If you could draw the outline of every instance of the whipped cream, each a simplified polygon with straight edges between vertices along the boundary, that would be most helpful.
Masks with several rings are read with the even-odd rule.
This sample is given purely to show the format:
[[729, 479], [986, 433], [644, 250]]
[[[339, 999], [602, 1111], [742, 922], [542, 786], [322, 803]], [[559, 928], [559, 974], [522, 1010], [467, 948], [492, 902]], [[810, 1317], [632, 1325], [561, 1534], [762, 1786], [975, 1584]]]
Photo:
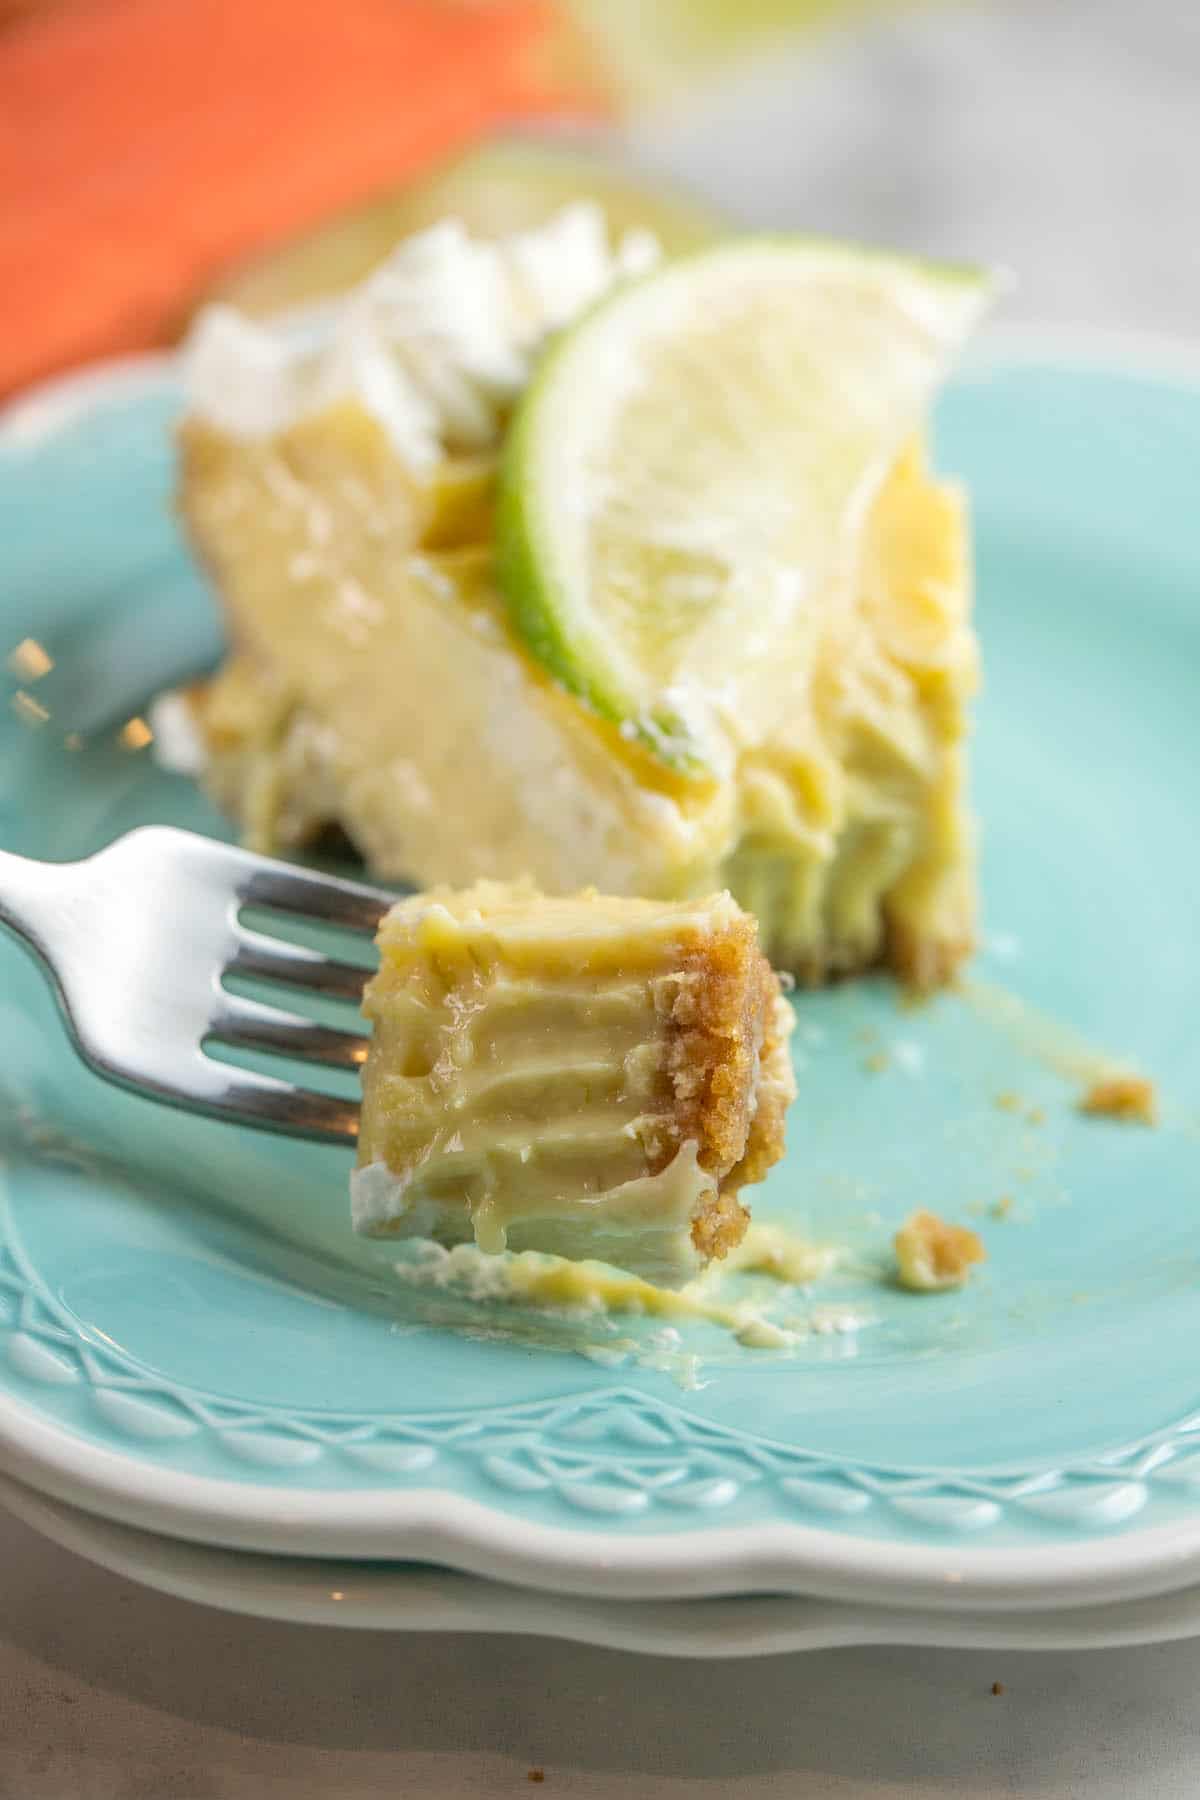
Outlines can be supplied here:
[[207, 746], [186, 692], [182, 690], [169, 690], [159, 695], [150, 703], [148, 714], [152, 732], [152, 756], [157, 765], [168, 772], [196, 778], [203, 774], [208, 762]]
[[342, 302], [269, 323], [254, 322], [225, 305], [210, 306], [199, 318], [184, 350], [184, 384], [192, 413], [234, 437], [269, 437], [309, 413], [354, 398], [382, 423], [401, 458], [419, 472], [437, 463], [447, 442], [461, 449], [487, 448], [497, 440], [502, 413], [529, 380], [534, 361], [547, 339], [621, 281], [649, 269], [659, 258], [658, 244], [648, 232], [631, 232], [611, 249], [604, 217], [597, 205], [582, 202], [566, 207], [541, 227], [492, 242], [471, 237], [459, 221], [449, 220], [407, 240]]

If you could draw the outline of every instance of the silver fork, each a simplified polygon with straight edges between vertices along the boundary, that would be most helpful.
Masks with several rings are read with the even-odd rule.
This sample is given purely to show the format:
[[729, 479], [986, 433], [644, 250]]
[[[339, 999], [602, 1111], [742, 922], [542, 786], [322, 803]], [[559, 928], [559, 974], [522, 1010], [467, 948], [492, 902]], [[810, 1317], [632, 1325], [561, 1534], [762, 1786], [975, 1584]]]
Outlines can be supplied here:
[[83, 1059], [100, 1075], [152, 1098], [186, 1109], [304, 1138], [353, 1142], [358, 1130], [358, 1104], [221, 1062], [205, 1053], [208, 1042], [283, 1055], [343, 1069], [358, 1069], [366, 1055], [367, 1037], [318, 1023], [302, 1014], [234, 994], [222, 985], [226, 975], [264, 980], [307, 993], [358, 1001], [370, 971], [244, 926], [238, 914], [251, 905], [371, 934], [395, 897], [371, 887], [302, 870], [177, 829], [155, 826], [134, 830], [85, 860], [54, 865], [0, 851], [0, 917], [41, 959], [54, 983], [70, 1033]]

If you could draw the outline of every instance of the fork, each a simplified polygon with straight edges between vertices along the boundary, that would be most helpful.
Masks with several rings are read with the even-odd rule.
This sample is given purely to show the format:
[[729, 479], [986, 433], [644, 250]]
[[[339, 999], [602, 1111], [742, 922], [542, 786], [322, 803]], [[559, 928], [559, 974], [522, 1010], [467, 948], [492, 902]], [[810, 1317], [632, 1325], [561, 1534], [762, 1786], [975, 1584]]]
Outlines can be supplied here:
[[353, 1143], [358, 1133], [358, 1104], [221, 1062], [205, 1052], [212, 1042], [356, 1071], [365, 1060], [368, 1038], [231, 992], [222, 984], [229, 975], [274, 983], [310, 994], [358, 1002], [371, 971], [245, 926], [238, 915], [251, 906], [372, 935], [395, 897], [380, 889], [303, 870], [174, 828], [154, 826], [132, 830], [86, 860], [51, 864], [0, 851], [0, 920], [31, 948], [50, 974], [72, 1039], [85, 1062], [102, 1077], [153, 1099], [211, 1116], [308, 1139]]

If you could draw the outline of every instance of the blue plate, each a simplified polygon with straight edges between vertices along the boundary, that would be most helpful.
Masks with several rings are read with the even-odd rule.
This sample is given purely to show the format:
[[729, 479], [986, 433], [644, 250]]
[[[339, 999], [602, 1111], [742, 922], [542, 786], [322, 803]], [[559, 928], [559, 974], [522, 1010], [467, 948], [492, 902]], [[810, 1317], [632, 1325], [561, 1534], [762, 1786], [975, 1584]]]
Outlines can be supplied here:
[[[435, 1320], [423, 1302], [390, 1288], [348, 1230], [345, 1155], [176, 1115], [103, 1085], [74, 1060], [43, 976], [13, 942], [0, 943], [0, 1102], [5, 1158], [0, 1216], [0, 1439], [9, 1471], [74, 1503], [152, 1529], [250, 1549], [431, 1559], [541, 1586], [639, 1596], [787, 1589], [945, 1604], [1088, 1603], [1200, 1579], [1200, 1385], [1187, 1350], [1200, 1330], [1200, 961], [1197, 956], [1200, 740], [1200, 379], [1021, 351], [978, 363], [951, 386], [938, 413], [938, 458], [974, 491], [985, 684], [974, 754], [989, 934], [972, 991], [906, 1011], [886, 982], [855, 985], [801, 999], [800, 1086], [788, 1159], [755, 1194], [755, 1213], [850, 1247], [860, 1267], [813, 1297], [872, 1321], [854, 1334], [812, 1334], [791, 1354], [741, 1349], [711, 1326], [692, 1326], [664, 1367], [602, 1365], [521, 1318]], [[1, 649], [35, 638], [56, 662], [40, 679], [14, 665], [0, 738], [0, 843], [36, 857], [78, 857], [137, 824], [160, 820], [225, 835], [199, 793], [118, 735], [157, 688], [211, 664], [221, 649], [217, 619], [170, 518], [172, 366], [150, 359], [58, 385], [13, 411], [0, 431]], [[979, 1223], [990, 1261], [964, 1293], [902, 1295], [881, 1274], [890, 1233], [916, 1205]], [[1155, 1131], [1083, 1119], [1074, 1108], [1086, 1053], [1046, 1016], [1156, 1078], [1164, 1117]], [[680, 1386], [695, 1354], [701, 1386]]]

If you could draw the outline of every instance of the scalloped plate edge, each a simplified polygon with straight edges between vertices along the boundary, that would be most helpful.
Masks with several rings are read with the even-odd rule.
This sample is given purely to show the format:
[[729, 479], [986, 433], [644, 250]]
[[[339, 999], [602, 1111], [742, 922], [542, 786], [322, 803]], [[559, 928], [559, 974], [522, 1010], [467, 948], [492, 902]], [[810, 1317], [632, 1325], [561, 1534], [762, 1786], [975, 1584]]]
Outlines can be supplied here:
[[56, 1499], [140, 1529], [221, 1547], [276, 1555], [398, 1559], [451, 1566], [474, 1575], [563, 1594], [636, 1600], [776, 1593], [921, 1606], [945, 1611], [1047, 1609], [1147, 1598], [1200, 1582], [1200, 1517], [1110, 1538], [1032, 1549], [934, 1548], [850, 1540], [799, 1523], [683, 1532], [637, 1538], [528, 1523], [447, 1490], [400, 1492], [383, 1488], [338, 1494], [212, 1479], [163, 1469], [103, 1448], [43, 1420], [33, 1408], [0, 1395], [0, 1445], [7, 1474]]
[[173, 1540], [95, 1517], [0, 1478], [0, 1500], [17, 1518], [61, 1546], [115, 1573], [174, 1597], [248, 1616], [338, 1627], [413, 1632], [492, 1632], [543, 1637], [625, 1651], [703, 1659], [738, 1659], [849, 1646], [896, 1645], [989, 1650], [1076, 1650], [1178, 1641], [1200, 1634], [1200, 1591], [1191, 1589], [1157, 1599], [1051, 1613], [967, 1614], [851, 1606], [804, 1597], [768, 1595], [689, 1601], [591, 1601], [537, 1593], [445, 1569], [261, 1556]]

